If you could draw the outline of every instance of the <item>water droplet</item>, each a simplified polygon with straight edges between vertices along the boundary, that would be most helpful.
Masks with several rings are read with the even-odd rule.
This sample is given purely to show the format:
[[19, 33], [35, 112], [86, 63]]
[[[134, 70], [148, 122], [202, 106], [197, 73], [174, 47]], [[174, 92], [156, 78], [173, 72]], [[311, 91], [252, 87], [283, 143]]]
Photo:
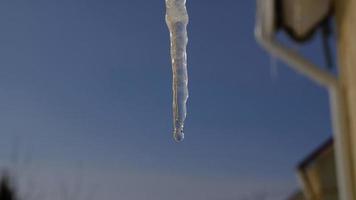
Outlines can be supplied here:
[[184, 133], [182, 129], [175, 129], [173, 135], [173, 137], [176, 142], [180, 142], [184, 140]]

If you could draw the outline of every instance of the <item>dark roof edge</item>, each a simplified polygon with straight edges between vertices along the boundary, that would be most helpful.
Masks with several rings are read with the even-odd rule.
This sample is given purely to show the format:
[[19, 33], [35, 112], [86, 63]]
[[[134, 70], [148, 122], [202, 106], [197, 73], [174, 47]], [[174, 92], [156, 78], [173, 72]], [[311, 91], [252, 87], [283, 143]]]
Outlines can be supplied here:
[[323, 152], [329, 148], [332, 147], [334, 141], [332, 137], [326, 140], [326, 141], [310, 154], [303, 160], [299, 163], [297, 168], [300, 170], [302, 170], [306, 167], [313, 161]]
[[287, 33], [287, 35], [297, 42], [298, 42], [302, 43], [307, 41], [313, 37], [318, 28], [322, 26], [325, 22], [326, 24], [332, 15], [333, 17], [334, 11], [334, 5], [332, 2], [331, 6], [325, 16], [315, 23], [312, 29], [305, 34], [301, 36], [297, 36], [299, 35], [290, 27], [284, 23], [282, 15], [282, 0], [277, 0], [275, 6], [276, 14], [276, 18], [277, 30], [282, 30]]

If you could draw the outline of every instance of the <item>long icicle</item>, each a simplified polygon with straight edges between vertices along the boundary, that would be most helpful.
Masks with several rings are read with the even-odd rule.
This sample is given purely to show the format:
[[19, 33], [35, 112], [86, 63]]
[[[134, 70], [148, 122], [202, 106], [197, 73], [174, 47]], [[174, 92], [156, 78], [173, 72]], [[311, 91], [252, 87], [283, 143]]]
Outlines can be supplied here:
[[171, 46], [171, 54], [173, 77], [173, 134], [175, 141], [179, 142], [184, 139], [184, 132], [183, 134], [184, 123], [186, 116], [186, 104], [188, 97], [188, 82], [187, 63], [187, 59], [186, 48], [188, 40], [187, 33], [188, 15], [186, 7], [186, 0], [166, 0], [166, 22], [168, 26], [170, 32]]

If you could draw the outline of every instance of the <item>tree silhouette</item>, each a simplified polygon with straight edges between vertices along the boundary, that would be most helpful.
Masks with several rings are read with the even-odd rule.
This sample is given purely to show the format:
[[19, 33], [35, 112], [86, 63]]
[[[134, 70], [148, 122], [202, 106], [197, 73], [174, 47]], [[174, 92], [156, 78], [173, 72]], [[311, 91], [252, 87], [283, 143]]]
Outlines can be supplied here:
[[10, 183], [10, 179], [8, 175], [3, 175], [0, 181], [0, 200], [16, 200], [14, 189], [12, 188]]

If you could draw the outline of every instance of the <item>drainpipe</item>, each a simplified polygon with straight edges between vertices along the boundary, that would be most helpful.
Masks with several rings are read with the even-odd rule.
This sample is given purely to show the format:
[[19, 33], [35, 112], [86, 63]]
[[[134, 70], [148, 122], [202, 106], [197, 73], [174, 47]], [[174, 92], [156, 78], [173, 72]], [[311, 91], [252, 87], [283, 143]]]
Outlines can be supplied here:
[[330, 102], [332, 117], [332, 124], [334, 135], [335, 154], [336, 160], [339, 200], [356, 200], [356, 195], [354, 189], [356, 186], [353, 174], [353, 168], [350, 137], [349, 132], [348, 115], [346, 107], [345, 96], [341, 82], [336, 76], [320, 67], [319, 67], [295, 51], [277, 41], [275, 37], [275, 0], [257, 0], [257, 21], [255, 29], [255, 37], [258, 42], [264, 49], [277, 58], [287, 63], [289, 67], [328, 89], [330, 98]]

